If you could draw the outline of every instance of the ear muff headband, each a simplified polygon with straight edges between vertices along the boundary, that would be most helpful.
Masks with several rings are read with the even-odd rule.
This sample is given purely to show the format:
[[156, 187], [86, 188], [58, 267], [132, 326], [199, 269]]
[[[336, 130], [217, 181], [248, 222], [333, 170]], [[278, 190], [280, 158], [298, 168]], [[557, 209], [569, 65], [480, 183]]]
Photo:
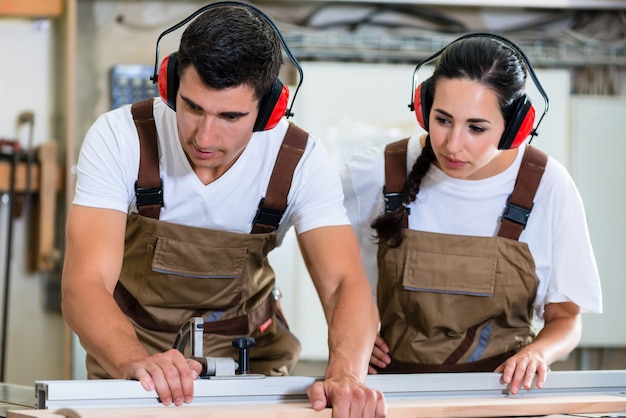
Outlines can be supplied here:
[[[515, 44], [498, 34], [477, 32], [462, 36], [451, 42], [448, 46], [463, 39], [478, 37], [484, 37], [498, 40], [517, 52], [524, 62], [528, 72], [544, 100], [544, 110], [535, 127], [533, 128], [536, 112], [529, 98], [526, 94], [516, 100], [512, 114], [506, 122], [505, 130], [500, 140], [498, 148], [503, 149], [517, 148], [531, 134], [530, 144], [534, 136], [538, 135], [537, 129], [549, 109], [549, 99], [544, 89], [538, 79], [526, 54]], [[419, 63], [414, 70], [413, 79], [411, 101], [408, 106], [410, 110], [415, 112], [419, 125], [428, 132], [428, 121], [433, 99], [431, 92], [430, 78], [417, 85], [417, 75], [420, 68], [438, 57], [447, 47], [447, 46]]]
[[254, 125], [253, 131], [267, 130], [275, 127], [283, 116], [289, 117], [293, 115], [292, 109], [295, 99], [303, 81], [303, 72], [302, 68], [289, 48], [282, 34], [272, 19], [261, 10], [251, 4], [234, 1], [223, 1], [209, 4], [199, 9], [180, 22], [162, 32], [157, 39], [154, 73], [150, 78], [152, 82], [157, 84], [160, 97], [174, 111], [179, 83], [176, 53], [171, 54], [159, 64], [159, 45], [162, 38], [169, 33], [183, 26], [200, 14], [212, 8], [227, 6], [239, 6], [247, 8], [262, 18], [276, 33], [286, 54], [299, 73], [299, 81], [289, 107], [289, 90], [279, 77], [267, 93], [260, 99], [259, 108], [259, 114]]

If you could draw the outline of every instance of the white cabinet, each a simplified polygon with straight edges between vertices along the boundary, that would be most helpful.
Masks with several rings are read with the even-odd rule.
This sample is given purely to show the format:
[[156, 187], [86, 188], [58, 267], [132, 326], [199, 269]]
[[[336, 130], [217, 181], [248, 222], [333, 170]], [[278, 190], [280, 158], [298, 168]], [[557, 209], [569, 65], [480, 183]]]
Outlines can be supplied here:
[[581, 347], [599, 347], [606, 348], [626, 346], [626, 305], [623, 300], [626, 293], [626, 259], [622, 242], [626, 234], [626, 218], [625, 214], [626, 200], [626, 166], [621, 141], [626, 142], [626, 98], [575, 96], [571, 98], [571, 120], [572, 156], [571, 171], [585, 204], [590, 234], [602, 283], [604, 310], [603, 315], [583, 315], [583, 334]]

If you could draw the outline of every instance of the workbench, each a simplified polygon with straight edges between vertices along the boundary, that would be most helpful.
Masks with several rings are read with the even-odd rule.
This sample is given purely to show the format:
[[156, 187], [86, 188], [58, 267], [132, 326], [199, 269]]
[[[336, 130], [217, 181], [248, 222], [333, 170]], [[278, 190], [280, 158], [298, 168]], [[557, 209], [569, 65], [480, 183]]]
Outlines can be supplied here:
[[32, 410], [35, 405], [35, 395], [33, 387], [0, 383], [0, 417], [6, 417], [9, 410], [26, 409]]
[[[372, 375], [367, 378], [367, 385], [384, 391], [388, 404], [388, 416], [392, 418], [425, 416], [444, 417], [560, 416], [564, 415], [589, 416], [626, 416], [626, 370], [611, 371], [570, 371], [550, 372], [543, 389], [522, 390], [516, 395], [510, 394], [506, 385], [500, 381], [500, 373], [457, 373], [394, 375]], [[178, 407], [161, 405], [154, 391], [145, 391], [137, 381], [120, 380], [64, 381], [37, 381], [33, 393], [33, 408], [9, 410], [7, 418], [66, 417], [96, 418], [113, 416], [122, 418], [151, 417], [212, 418], [266, 417], [331, 418], [332, 412], [329, 408], [317, 413], [311, 408], [306, 395], [307, 388], [319, 378], [302, 376], [272, 377], [251, 375], [216, 377], [196, 380], [194, 402]]]

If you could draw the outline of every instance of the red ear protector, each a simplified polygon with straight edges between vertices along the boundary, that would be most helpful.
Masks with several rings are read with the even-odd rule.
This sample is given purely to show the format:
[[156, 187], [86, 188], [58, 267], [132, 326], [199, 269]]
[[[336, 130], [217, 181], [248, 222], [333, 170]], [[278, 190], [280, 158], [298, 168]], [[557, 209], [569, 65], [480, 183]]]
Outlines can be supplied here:
[[[549, 108], [549, 100], [534, 71], [527, 57], [520, 48], [507, 39], [495, 34], [485, 33], [473, 33], [461, 37], [450, 43], [472, 37], [486, 37], [498, 40], [516, 51], [523, 59], [530, 75], [544, 99], [544, 111], [537, 125], [533, 128], [536, 112], [529, 98], [525, 93], [512, 104], [513, 108], [511, 115], [505, 123], [505, 129], [498, 145], [498, 149], [511, 149], [519, 147], [530, 134], [531, 138], [536, 136], [538, 127]], [[433, 101], [433, 89], [431, 77], [416, 86], [416, 76], [420, 67], [438, 57], [446, 49], [444, 48], [418, 64], [413, 74], [413, 93], [409, 107], [411, 111], [415, 111], [419, 125], [428, 132], [429, 116]]]
[[211, 8], [223, 6], [243, 6], [255, 12], [271, 26], [278, 36], [285, 52], [299, 73], [299, 81], [290, 106], [289, 105], [289, 89], [278, 77], [269, 90], [259, 101], [259, 112], [253, 128], [253, 132], [273, 129], [284, 116], [288, 117], [293, 116], [292, 109], [295, 99], [303, 80], [303, 71], [295, 57], [288, 47], [284, 38], [273, 21], [261, 10], [247, 3], [227, 1], [210, 4], [201, 8], [185, 19], [161, 33], [157, 41], [155, 65], [155, 70], [151, 80], [158, 85], [159, 96], [171, 109], [176, 110], [176, 97], [180, 81], [178, 75], [177, 52], [168, 55], [159, 66], [159, 44], [162, 37], [186, 24], [198, 15]]

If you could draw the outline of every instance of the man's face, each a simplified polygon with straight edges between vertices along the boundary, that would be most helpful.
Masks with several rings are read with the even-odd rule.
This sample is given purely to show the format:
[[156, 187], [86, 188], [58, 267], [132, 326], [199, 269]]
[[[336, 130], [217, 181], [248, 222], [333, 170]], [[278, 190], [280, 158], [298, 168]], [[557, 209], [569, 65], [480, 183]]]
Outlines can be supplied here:
[[245, 85], [219, 90], [207, 87], [201, 80], [194, 67], [190, 65], [182, 71], [176, 102], [176, 115], [181, 145], [195, 173], [205, 185], [218, 178], [229, 169], [246, 147], [251, 137], [253, 128], [258, 112], [258, 100], [255, 96], [253, 86]]

